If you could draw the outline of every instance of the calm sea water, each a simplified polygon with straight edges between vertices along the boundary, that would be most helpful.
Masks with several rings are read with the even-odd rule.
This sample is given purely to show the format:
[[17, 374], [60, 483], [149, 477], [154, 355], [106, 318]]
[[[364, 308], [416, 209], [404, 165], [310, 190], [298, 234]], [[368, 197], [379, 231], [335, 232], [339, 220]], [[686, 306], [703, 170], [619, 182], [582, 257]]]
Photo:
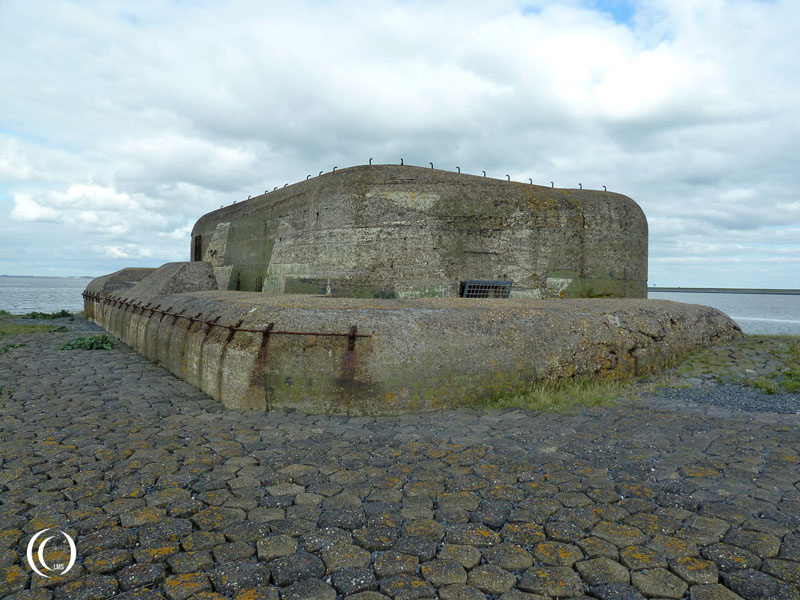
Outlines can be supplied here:
[[664, 299], [687, 303], [711, 306], [724, 312], [738, 323], [744, 333], [762, 334], [800, 335], [800, 295], [760, 294], [666, 292], [651, 292], [647, 293], [649, 298]]
[[56, 312], [63, 309], [73, 312], [83, 311], [83, 301], [81, 293], [92, 278], [48, 277], [30, 277], [0, 276], [0, 310], [5, 310], [13, 314], [24, 314], [32, 311], [47, 312]]
[[[650, 292], [649, 297], [710, 306], [720, 309], [734, 319], [746, 333], [800, 335], [800, 295], [664, 292], [663, 292]], [[63, 309], [76, 313], [84, 308], [81, 293], [91, 278], [33, 277], [0, 276], [0, 309], [17, 315], [33, 311], [53, 312]]]

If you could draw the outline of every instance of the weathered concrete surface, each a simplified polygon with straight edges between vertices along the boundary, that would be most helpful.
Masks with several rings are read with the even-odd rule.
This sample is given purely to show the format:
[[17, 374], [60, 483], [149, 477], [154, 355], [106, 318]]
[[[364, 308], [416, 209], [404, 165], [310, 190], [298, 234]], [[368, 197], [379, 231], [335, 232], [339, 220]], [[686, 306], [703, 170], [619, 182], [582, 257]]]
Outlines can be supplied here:
[[192, 259], [212, 263], [220, 289], [262, 291], [272, 294], [297, 293], [372, 298], [458, 297], [460, 282], [469, 279], [512, 280], [514, 297], [646, 297], [648, 229], [646, 219], [636, 202], [622, 195], [603, 191], [558, 189], [410, 166], [378, 165], [353, 167], [322, 175], [212, 212], [199, 219], [192, 232]]
[[[619, 377], [655, 370], [685, 351], [741, 336], [738, 326], [724, 314], [712, 308], [666, 301], [591, 299], [559, 300], [510, 299], [505, 301], [452, 298], [397, 300], [334, 298], [299, 295], [273, 296], [243, 292], [207, 291], [150, 297], [150, 305], [170, 310], [165, 314], [120, 303], [87, 298], [86, 314], [127, 344], [233, 409], [260, 409], [287, 406], [313, 411], [375, 414], [463, 405], [469, 399], [535, 380], [588, 376]], [[284, 332], [335, 333], [342, 337], [288, 334]], [[370, 337], [347, 339], [352, 326]], [[135, 287], [118, 295], [140, 301]], [[234, 325], [254, 332], [230, 330], [220, 325]], [[271, 323], [270, 335], [262, 333]]]
[[157, 269], [151, 268], [125, 268], [107, 275], [95, 278], [88, 284], [86, 290], [100, 295], [107, 296], [124, 290], [128, 290], [153, 273]]

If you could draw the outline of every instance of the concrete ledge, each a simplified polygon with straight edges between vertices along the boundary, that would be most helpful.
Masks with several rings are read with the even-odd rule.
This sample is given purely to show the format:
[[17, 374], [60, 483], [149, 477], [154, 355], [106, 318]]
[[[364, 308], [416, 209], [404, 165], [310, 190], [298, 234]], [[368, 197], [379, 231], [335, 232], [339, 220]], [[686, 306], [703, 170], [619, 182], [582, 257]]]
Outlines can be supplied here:
[[[442, 298], [411, 300], [376, 300], [289, 295], [275, 296], [247, 292], [207, 291], [152, 296], [146, 305], [132, 287], [112, 300], [96, 296], [86, 297], [86, 315], [132, 347], [231, 408], [262, 410], [280, 406], [316, 412], [376, 414], [464, 405], [501, 389], [535, 380], [593, 376], [613, 378], [657, 370], [676, 356], [699, 347], [736, 338], [742, 334], [735, 323], [717, 309], [662, 300], [604, 299], [541, 300], [529, 299], [485, 300]], [[353, 332], [370, 337], [351, 337]]]

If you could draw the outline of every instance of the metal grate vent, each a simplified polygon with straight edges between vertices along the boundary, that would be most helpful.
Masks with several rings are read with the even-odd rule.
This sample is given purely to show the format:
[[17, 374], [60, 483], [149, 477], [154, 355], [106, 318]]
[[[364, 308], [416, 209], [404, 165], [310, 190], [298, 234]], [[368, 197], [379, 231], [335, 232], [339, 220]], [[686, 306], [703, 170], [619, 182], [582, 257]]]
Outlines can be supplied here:
[[512, 282], [499, 280], [494, 281], [480, 280], [468, 280], [462, 283], [462, 291], [461, 296], [465, 298], [509, 298], [512, 286]]

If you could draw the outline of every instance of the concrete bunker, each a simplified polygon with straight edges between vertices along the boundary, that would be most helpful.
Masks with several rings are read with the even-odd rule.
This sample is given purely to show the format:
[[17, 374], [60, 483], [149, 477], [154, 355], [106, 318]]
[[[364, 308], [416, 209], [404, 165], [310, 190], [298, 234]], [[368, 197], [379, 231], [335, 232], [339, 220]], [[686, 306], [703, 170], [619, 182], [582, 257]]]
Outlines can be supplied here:
[[303, 294], [372, 298], [457, 297], [466, 280], [512, 281], [511, 297], [645, 297], [647, 274], [647, 222], [639, 206], [628, 197], [605, 191], [559, 189], [410, 166], [370, 165], [339, 170], [216, 210], [199, 219], [192, 232], [192, 259], [212, 264], [221, 289], [259, 291], [272, 295]]
[[[733, 320], [712, 308], [646, 299], [647, 223], [639, 206], [622, 195], [586, 190], [561, 190], [407, 166], [368, 166], [341, 169], [201, 216], [192, 233], [189, 262], [169, 263], [157, 269], [127, 269], [92, 280], [84, 293], [86, 315], [126, 343], [231, 408], [261, 410], [291, 405], [305, 410], [372, 414], [464, 405], [481, 396], [536, 380], [582, 377], [619, 377], [655, 370], [685, 351], [742, 335]], [[481, 297], [463, 297], [473, 284]]]

